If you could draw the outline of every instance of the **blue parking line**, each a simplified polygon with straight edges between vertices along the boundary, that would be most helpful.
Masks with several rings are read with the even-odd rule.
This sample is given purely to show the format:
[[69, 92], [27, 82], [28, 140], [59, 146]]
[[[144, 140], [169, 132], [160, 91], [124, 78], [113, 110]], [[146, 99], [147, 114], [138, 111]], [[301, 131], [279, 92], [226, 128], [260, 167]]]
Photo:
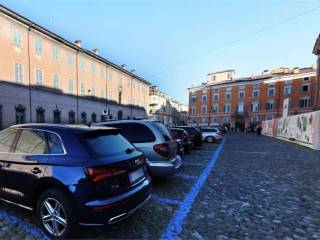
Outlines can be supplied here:
[[170, 204], [176, 205], [180, 205], [182, 202], [178, 200], [166, 198], [156, 195], [153, 194], [152, 196], [152, 200], [153, 198], [154, 200]]
[[211, 172], [217, 160], [219, 155], [223, 148], [225, 141], [224, 139], [222, 142], [214, 153], [210, 161], [198, 179], [182, 202], [179, 208], [162, 234], [161, 238], [159, 239], [166, 240], [170, 240], [177, 239], [178, 236], [181, 232], [184, 219], [186, 218], [192, 207], [193, 203], [199, 192], [203, 186], [207, 178]]
[[44, 239], [49, 240], [49, 239], [41, 229], [36, 227], [32, 225], [20, 218], [13, 215], [3, 210], [0, 210], [0, 217], [6, 219], [4, 220], [10, 224], [16, 225], [21, 229], [26, 232], [30, 233], [37, 239]]
[[194, 163], [188, 163], [184, 162], [183, 165], [197, 166], [202, 167], [206, 167], [207, 165], [206, 164]]
[[182, 174], [176, 174], [173, 176], [178, 177], [185, 179], [196, 179], [199, 177], [195, 176]]

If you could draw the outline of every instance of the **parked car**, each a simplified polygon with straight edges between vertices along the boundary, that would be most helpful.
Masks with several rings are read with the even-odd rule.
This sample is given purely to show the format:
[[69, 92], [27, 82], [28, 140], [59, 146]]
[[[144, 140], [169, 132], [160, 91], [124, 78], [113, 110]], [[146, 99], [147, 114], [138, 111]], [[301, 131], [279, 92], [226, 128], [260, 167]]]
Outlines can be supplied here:
[[0, 132], [0, 195], [2, 200], [30, 210], [34, 210], [45, 233], [51, 238], [59, 238], [76, 237], [78, 225], [95, 226], [115, 223], [125, 218], [133, 213], [148, 200], [151, 194], [150, 178], [147, 173], [145, 156], [123, 137], [119, 134], [119, 130], [112, 128], [87, 127], [46, 124], [24, 124], [10, 127]]
[[176, 128], [172, 128], [168, 129], [171, 131], [173, 137], [177, 140], [178, 144], [179, 147], [180, 145], [179, 152], [180, 153], [182, 154], [189, 153], [193, 146], [193, 144], [190, 139], [189, 135], [184, 129]]
[[211, 128], [207, 127], [209, 128], [201, 128], [200, 130], [202, 133], [202, 140], [205, 142], [212, 143], [220, 140], [223, 139], [223, 133], [218, 129], [220, 128]]
[[184, 129], [189, 135], [192, 142], [194, 146], [201, 146], [203, 141], [202, 140], [202, 135], [201, 131], [197, 128], [196, 127], [182, 126], [176, 126], [176, 128]]
[[177, 154], [177, 144], [166, 127], [161, 123], [157, 121], [149, 120], [121, 120], [117, 121], [112, 121], [108, 122], [98, 123], [95, 125], [102, 126], [108, 126], [114, 127], [120, 129], [120, 133], [128, 140], [137, 148], [143, 152], [147, 158], [147, 166], [151, 176], [160, 177], [165, 177], [173, 174], [181, 167], [182, 163], [181, 158]]

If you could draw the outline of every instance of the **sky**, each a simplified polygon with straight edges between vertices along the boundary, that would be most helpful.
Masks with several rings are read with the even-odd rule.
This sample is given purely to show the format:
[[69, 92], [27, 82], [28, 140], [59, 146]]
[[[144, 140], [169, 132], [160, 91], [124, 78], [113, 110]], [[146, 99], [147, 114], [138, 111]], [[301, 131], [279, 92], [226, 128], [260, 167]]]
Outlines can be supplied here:
[[207, 73], [228, 69], [235, 69], [237, 78], [260, 73], [264, 70], [279, 67], [307, 67], [316, 63], [316, 56], [312, 54], [314, 43], [320, 32], [320, 0], [54, 0], [0, 0], [0, 3], [72, 42], [78, 39], [82, 40], [82, 46], [90, 50], [96, 48], [100, 48], [100, 55], [119, 65], [126, 64], [128, 70], [135, 69], [138, 75], [144, 78], [174, 98], [184, 103], [188, 102], [188, 87], [206, 82]]

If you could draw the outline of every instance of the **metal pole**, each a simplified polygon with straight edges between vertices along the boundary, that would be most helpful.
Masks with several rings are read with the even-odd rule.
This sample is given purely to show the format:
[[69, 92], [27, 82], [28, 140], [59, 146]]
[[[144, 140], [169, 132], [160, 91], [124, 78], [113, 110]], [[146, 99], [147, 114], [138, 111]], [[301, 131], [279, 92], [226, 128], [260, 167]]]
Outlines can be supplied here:
[[29, 111], [30, 117], [29, 116], [30, 122], [31, 124], [32, 122], [32, 95], [31, 78], [31, 71], [30, 54], [30, 40], [31, 24], [28, 29], [28, 70], [29, 72], [28, 76], [29, 80], [29, 109], [30, 107]]

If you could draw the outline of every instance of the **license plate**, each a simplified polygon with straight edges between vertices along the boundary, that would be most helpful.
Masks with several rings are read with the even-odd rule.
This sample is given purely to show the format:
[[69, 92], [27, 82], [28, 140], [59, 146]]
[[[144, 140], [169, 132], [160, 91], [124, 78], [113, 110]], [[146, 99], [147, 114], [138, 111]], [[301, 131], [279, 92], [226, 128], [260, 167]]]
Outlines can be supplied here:
[[130, 173], [129, 174], [130, 182], [133, 183], [135, 182], [144, 176], [144, 173], [143, 168], [140, 168]]

